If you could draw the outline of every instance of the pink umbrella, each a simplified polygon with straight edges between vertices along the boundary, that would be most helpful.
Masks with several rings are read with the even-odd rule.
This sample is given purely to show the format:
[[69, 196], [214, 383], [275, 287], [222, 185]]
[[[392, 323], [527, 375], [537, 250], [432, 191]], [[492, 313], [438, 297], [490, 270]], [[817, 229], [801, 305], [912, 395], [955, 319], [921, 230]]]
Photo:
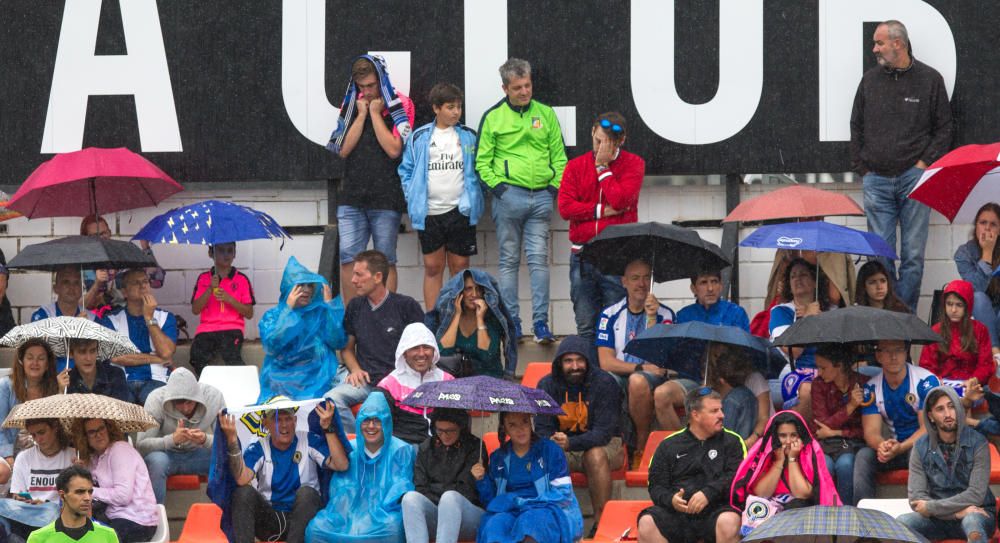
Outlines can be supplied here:
[[864, 215], [863, 209], [847, 195], [801, 185], [794, 185], [770, 192], [740, 203], [722, 222], [745, 222], [784, 219], [811, 218], [846, 215]]
[[28, 218], [86, 216], [151, 206], [184, 189], [181, 185], [145, 158], [125, 148], [88, 148], [79, 151], [59, 154], [39, 166], [21, 186], [8, 203], [7, 208], [21, 213]]
[[928, 167], [908, 197], [919, 201], [936, 210], [953, 222], [971, 223], [975, 218], [976, 211], [985, 203], [1000, 201], [1000, 143], [982, 145], [966, 145], [951, 151]]

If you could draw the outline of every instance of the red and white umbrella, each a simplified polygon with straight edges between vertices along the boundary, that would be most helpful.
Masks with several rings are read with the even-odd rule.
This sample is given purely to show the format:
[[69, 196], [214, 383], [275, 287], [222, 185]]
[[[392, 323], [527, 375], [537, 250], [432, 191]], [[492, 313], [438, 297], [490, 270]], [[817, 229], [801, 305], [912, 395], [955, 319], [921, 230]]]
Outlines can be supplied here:
[[977, 210], [984, 204], [990, 202], [1000, 202], [1000, 142], [982, 145], [968, 145], [957, 148], [933, 163], [925, 172], [909, 195], [909, 198], [919, 201], [936, 210], [953, 222], [970, 223], [974, 221]]

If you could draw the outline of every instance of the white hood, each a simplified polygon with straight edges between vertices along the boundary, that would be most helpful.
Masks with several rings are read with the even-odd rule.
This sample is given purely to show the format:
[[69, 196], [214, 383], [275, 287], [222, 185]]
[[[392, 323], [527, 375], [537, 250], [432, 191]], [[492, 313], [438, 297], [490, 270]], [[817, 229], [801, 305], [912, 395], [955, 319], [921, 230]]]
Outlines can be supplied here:
[[436, 338], [432, 332], [422, 323], [410, 323], [403, 331], [396, 349], [396, 360], [395, 367], [397, 371], [405, 373], [413, 371], [406, 362], [404, 354], [408, 349], [421, 345], [427, 345], [432, 347], [434, 351], [431, 367], [428, 373], [434, 372], [437, 368], [437, 364], [440, 359], [440, 354]]

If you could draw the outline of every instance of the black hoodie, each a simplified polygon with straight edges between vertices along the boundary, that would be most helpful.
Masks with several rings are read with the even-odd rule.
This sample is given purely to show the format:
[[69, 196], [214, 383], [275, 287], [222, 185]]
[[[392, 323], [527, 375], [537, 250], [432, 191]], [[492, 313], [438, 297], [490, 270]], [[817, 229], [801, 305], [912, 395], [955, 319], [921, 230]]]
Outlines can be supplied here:
[[[621, 388], [612, 376], [598, 367], [591, 358], [593, 346], [580, 336], [569, 336], [562, 340], [552, 363], [552, 372], [538, 383], [538, 388], [546, 392], [562, 405], [568, 401], [575, 402], [581, 399], [587, 406], [588, 418], [585, 430], [580, 432], [565, 432], [569, 439], [568, 451], [585, 451], [595, 447], [607, 445], [613, 437], [621, 437]], [[587, 361], [587, 371], [583, 383], [575, 386], [568, 383], [563, 376], [561, 357], [569, 352], [582, 355]], [[547, 438], [560, 431], [559, 417], [550, 415], [538, 415], [535, 420], [535, 430], [539, 436]]]

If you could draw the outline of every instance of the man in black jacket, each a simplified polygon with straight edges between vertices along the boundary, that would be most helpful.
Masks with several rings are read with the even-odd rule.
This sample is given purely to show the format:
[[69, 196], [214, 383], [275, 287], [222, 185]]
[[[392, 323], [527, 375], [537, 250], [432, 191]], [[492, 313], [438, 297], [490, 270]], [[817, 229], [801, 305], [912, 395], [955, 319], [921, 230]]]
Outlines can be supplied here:
[[693, 543], [700, 540], [708, 542], [731, 543], [739, 542], [740, 514], [729, 505], [729, 489], [736, 472], [747, 450], [739, 435], [723, 427], [723, 415], [720, 395], [706, 386], [692, 391], [687, 395], [685, 408], [689, 418], [688, 427], [663, 440], [655, 451], [649, 470], [649, 494], [654, 505], [642, 511], [638, 521], [639, 540], [645, 542]]
[[552, 373], [541, 380], [538, 386], [560, 403], [566, 416], [537, 416], [535, 424], [538, 436], [550, 438], [565, 451], [570, 471], [585, 473], [594, 510], [594, 526], [598, 523], [603, 509], [611, 494], [611, 471], [624, 465], [624, 454], [621, 433], [621, 390], [614, 378], [590, 360], [594, 345], [579, 336], [567, 336], [561, 343], [552, 364]]
[[929, 207], [907, 197], [928, 166], [947, 152], [952, 142], [952, 119], [949, 100], [942, 76], [934, 69], [913, 58], [906, 27], [898, 21], [890, 20], [877, 26], [873, 39], [873, 50], [879, 65], [865, 73], [857, 91], [850, 120], [852, 169], [864, 177], [864, 204], [869, 230], [880, 235], [895, 249], [897, 221], [901, 229], [900, 266], [897, 276], [893, 260], [883, 260], [895, 282], [898, 295], [915, 312], [923, 274], [924, 253], [928, 233]]

